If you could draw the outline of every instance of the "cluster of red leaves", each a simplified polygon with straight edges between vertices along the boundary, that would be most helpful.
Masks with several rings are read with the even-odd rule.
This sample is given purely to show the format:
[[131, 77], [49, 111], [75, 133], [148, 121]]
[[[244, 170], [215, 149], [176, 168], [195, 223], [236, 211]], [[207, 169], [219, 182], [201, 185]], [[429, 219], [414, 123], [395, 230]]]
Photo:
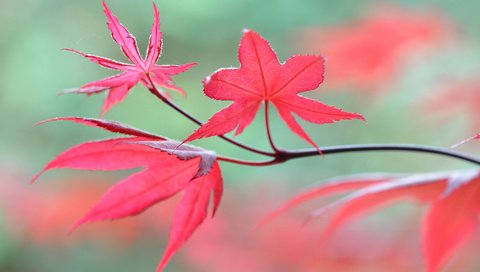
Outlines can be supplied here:
[[67, 168], [85, 170], [105, 171], [143, 168], [110, 188], [93, 208], [72, 226], [71, 231], [85, 223], [93, 222], [101, 220], [113, 220], [139, 214], [148, 208], [184, 190], [183, 196], [176, 209], [171, 228], [169, 241], [163, 257], [157, 270], [161, 271], [171, 257], [191, 235], [207, 216], [207, 209], [213, 192], [213, 215], [218, 207], [222, 192], [222, 179], [220, 169], [214, 154], [186, 145], [181, 148], [175, 149], [178, 144], [161, 137], [123, 125], [119, 123], [96, 119], [65, 117], [52, 120], [67, 120], [91, 126], [95, 126], [112, 132], [121, 133], [128, 136], [117, 138], [83, 143], [67, 150], [60, 154], [45, 167], [33, 180], [46, 171], [53, 169]]
[[[128, 93], [130, 89], [140, 82], [151, 91], [155, 89], [149, 88], [155, 84], [159, 87], [181, 92], [184, 96], [185, 92], [174, 84], [171, 77], [187, 70], [197, 63], [191, 63], [180, 65], [157, 65], [156, 63], [161, 54], [162, 44], [162, 34], [160, 30], [159, 12], [153, 2], [154, 16], [154, 20], [145, 59], [142, 58], [137, 47], [136, 40], [111, 12], [106, 4], [104, 0], [102, 0], [104, 11], [108, 19], [107, 25], [111, 32], [113, 39], [120, 47], [125, 56], [133, 63], [128, 64], [101, 57], [83, 53], [77, 51], [72, 49], [65, 49], [79, 54], [104, 67], [122, 71], [120, 74], [86, 84], [78, 88], [67, 90], [67, 92], [84, 93], [88, 95], [108, 91], [102, 110], [103, 115], [114, 105], [122, 101]], [[163, 93], [156, 93], [165, 97]]]
[[333, 194], [357, 190], [327, 206], [313, 212], [311, 216], [315, 217], [330, 212], [332, 216], [322, 235], [326, 236], [349, 220], [355, 217], [379, 208], [386, 204], [406, 198], [410, 198], [431, 205], [424, 217], [422, 233], [423, 252], [426, 261], [427, 271], [431, 272], [438, 271], [441, 267], [453, 254], [473, 233], [479, 222], [480, 204], [480, 176], [477, 170], [461, 172], [430, 174], [420, 174], [407, 176], [377, 175], [356, 176], [329, 182], [300, 194], [271, 214], [267, 217], [268, 221], [296, 206], [310, 200]]
[[346, 112], [311, 99], [298, 95], [298, 93], [316, 89], [323, 82], [324, 60], [321, 56], [292, 56], [285, 63], [280, 64], [275, 53], [267, 41], [255, 32], [250, 30], [246, 30], [241, 40], [238, 53], [241, 68], [220, 69], [204, 80], [204, 93], [210, 98], [220, 100], [234, 100], [233, 104], [213, 115], [208, 121], [185, 140], [186, 142], [201, 138], [224, 134], [236, 129], [235, 135], [239, 134], [252, 122], [260, 106], [264, 101], [267, 113], [270, 102], [275, 106], [280, 116], [291, 130], [314, 147], [319, 148], [297, 122], [292, 113], [309, 122], [320, 124], [330, 123], [342, 120], [360, 119], [365, 120], [360, 114]]
[[[218, 207], [222, 191], [222, 179], [219, 166], [214, 153], [135, 129], [118, 123], [97, 119], [66, 117], [52, 120], [66, 120], [102, 128], [108, 131], [128, 135], [124, 137], [84, 143], [69, 149], [56, 157], [33, 180], [47, 170], [62, 168], [89, 170], [119, 170], [143, 167], [141, 171], [131, 175], [111, 188], [90, 211], [73, 225], [72, 230], [85, 223], [109, 219], [117, 219], [138, 214], [155, 204], [184, 190], [184, 195], [178, 206], [171, 228], [170, 240], [157, 270], [162, 270], [170, 258], [203, 221], [206, 215], [211, 193], [213, 192], [213, 214]], [[303, 92], [317, 88], [323, 80], [324, 59], [317, 56], [293, 56], [284, 64], [279, 63], [275, 54], [266, 40], [253, 31], [246, 31], [240, 44], [239, 53], [241, 69], [221, 69], [204, 81], [205, 93], [213, 99], [234, 100], [232, 105], [219, 112], [183, 142], [191, 141], [199, 138], [223, 134], [237, 128], [237, 135], [251, 122], [263, 101], [268, 109], [269, 101], [275, 106], [283, 119], [292, 130], [309, 143], [317, 147], [293, 117], [292, 112], [310, 122], [321, 124], [348, 119], [364, 119], [361, 115], [347, 112], [298, 95]], [[182, 91], [172, 83], [170, 77], [191, 67], [194, 63], [177, 66], [155, 64], [161, 52], [162, 39], [160, 29], [159, 14], [154, 3], [154, 21], [145, 60], [140, 56], [135, 39], [110, 11], [106, 3], [102, 1], [109, 28], [115, 41], [132, 64], [125, 64], [105, 58], [82, 53], [69, 49], [105, 67], [123, 71], [121, 74], [87, 84], [70, 92], [93, 94], [104, 91], [108, 92], [102, 111], [106, 112], [114, 105], [122, 100], [133, 86], [140, 81], [151, 92], [164, 100], [168, 98], [158, 91], [157, 86]]]
[[[72, 226], [72, 231], [83, 224], [103, 220], [111, 220], [139, 214], [148, 208], [183, 191], [183, 196], [178, 204], [171, 227], [169, 241], [157, 271], [162, 271], [169, 260], [205, 219], [211, 197], [213, 202], [212, 215], [217, 210], [223, 190], [221, 171], [214, 153], [117, 123], [100, 119], [65, 117], [52, 120], [66, 120], [123, 134], [123, 137], [83, 143], [64, 151], [48, 164], [33, 180], [45, 171], [62, 168], [104, 171], [142, 168], [110, 188], [93, 208]], [[274, 106], [283, 120], [294, 133], [318, 149], [316, 145], [299, 124], [293, 114], [309, 122], [320, 124], [353, 119], [364, 119], [361, 115], [347, 112], [299, 95], [299, 93], [315, 89], [323, 82], [324, 58], [317, 56], [293, 56], [284, 63], [279, 62], [275, 53], [266, 40], [253, 31], [247, 30], [241, 40], [239, 50], [240, 68], [220, 69], [204, 80], [204, 94], [213, 99], [234, 101], [231, 105], [215, 114], [183, 142], [227, 133], [236, 130], [238, 136], [252, 121], [263, 102], [267, 119], [270, 102]], [[470, 234], [475, 226], [480, 206], [474, 199], [480, 195], [478, 173], [462, 173], [457, 175], [420, 175], [403, 178], [383, 177], [343, 183], [330, 184], [300, 196], [284, 207], [282, 211], [302, 202], [329, 192], [358, 189], [359, 191], [323, 210], [339, 207], [339, 211], [327, 229], [326, 234], [350, 217], [384, 202], [404, 196], [412, 196], [431, 203], [432, 207], [427, 215], [424, 239], [427, 264], [430, 271], [435, 271]], [[334, 48], [326, 54], [332, 61], [332, 78], [358, 78], [363, 86], [370, 86], [387, 77], [382, 71], [391, 72], [399, 57], [413, 45], [435, 42], [444, 37], [444, 23], [436, 17], [419, 18], [398, 12], [387, 13], [383, 12], [352, 30], [336, 30], [326, 35], [328, 41], [327, 48]], [[106, 113], [112, 106], [123, 100], [131, 88], [139, 82], [158, 97], [167, 102], [168, 97], [156, 88], [161, 87], [185, 93], [172, 82], [171, 77], [190, 68], [194, 63], [179, 65], [157, 65], [162, 43], [158, 10], [154, 4], [154, 21], [145, 60], [140, 56], [135, 39], [111, 12], [103, 0], [108, 27], [115, 41], [132, 64], [127, 64], [69, 49], [105, 67], [122, 71], [120, 74], [84, 85], [70, 92], [92, 94], [106, 91], [108, 94], [101, 113]], [[464, 207], [464, 212], [455, 214], [452, 208], [455, 204]], [[454, 216], [456, 220], [451, 224], [443, 224]], [[361, 71], [357, 75], [348, 71]]]
[[437, 46], [451, 36], [452, 28], [447, 20], [438, 14], [413, 12], [391, 6], [377, 9], [372, 14], [367, 14], [365, 18], [344, 26], [337, 26], [325, 28], [305, 30], [301, 36], [302, 46], [325, 55], [328, 60], [328, 83], [333, 86], [350, 85], [358, 89], [368, 91], [378, 91], [393, 79], [397, 72], [399, 67], [412, 52], [421, 48]]

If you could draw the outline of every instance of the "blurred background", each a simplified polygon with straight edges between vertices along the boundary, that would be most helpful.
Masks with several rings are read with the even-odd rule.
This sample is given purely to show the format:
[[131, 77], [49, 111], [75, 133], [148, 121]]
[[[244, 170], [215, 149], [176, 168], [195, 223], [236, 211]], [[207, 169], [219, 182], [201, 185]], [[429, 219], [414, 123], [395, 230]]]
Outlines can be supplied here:
[[[449, 146], [480, 131], [480, 63], [480, 2], [473, 0], [398, 1], [308, 0], [299, 1], [207, 0], [157, 1], [164, 40], [160, 64], [179, 64], [196, 61], [199, 65], [173, 79], [187, 92], [187, 98], [172, 94], [177, 103], [203, 121], [228, 103], [210, 100], [202, 94], [201, 80], [220, 67], [236, 67], [238, 44], [244, 27], [253, 29], [268, 39], [282, 61], [294, 54], [321, 54], [327, 58], [325, 81], [318, 89], [305, 95], [342, 109], [363, 114], [369, 123], [346, 121], [331, 125], [317, 126], [303, 122], [309, 134], [319, 146], [364, 143], [413, 143], [441, 146]], [[108, 76], [114, 73], [61, 48], [70, 48], [122, 61], [126, 60], [108, 32], [100, 0], [90, 1], [30, 0], [22, 1], [0, 0], [0, 239], [0, 271], [152, 271], [163, 252], [175, 199], [165, 202], [139, 216], [125, 220], [88, 225], [67, 236], [68, 227], [89, 209], [110, 185], [126, 176], [126, 172], [100, 173], [60, 170], [45, 174], [35, 185], [28, 185], [28, 180], [59, 152], [80, 142], [112, 136], [100, 130], [63, 122], [32, 126], [40, 120], [61, 116], [98, 117], [104, 96], [57, 95], [60, 91]], [[422, 208], [410, 204], [399, 205], [344, 228], [324, 246], [319, 246], [318, 229], [313, 225], [300, 227], [309, 209], [288, 215], [273, 225], [259, 230], [254, 228], [264, 214], [307, 186], [337, 175], [371, 172], [420, 172], [467, 168], [472, 166], [451, 159], [426, 155], [398, 153], [362, 153], [310, 158], [268, 168], [246, 168], [233, 165], [223, 165], [226, 194], [217, 218], [206, 223], [173, 259], [166, 271], [419, 271], [423, 268], [418, 231]], [[194, 125], [161, 103], [141, 86], [136, 86], [124, 102], [115, 107], [104, 117], [176, 139], [184, 139], [195, 129]], [[145, 52], [153, 16], [150, 1], [109, 0], [108, 4], [114, 13], [136, 38], [140, 49]], [[308, 147], [275, 116], [271, 118], [274, 138], [278, 145], [287, 148]], [[205, 139], [194, 143], [224, 155], [253, 160], [263, 159], [215, 139]], [[269, 148], [261, 117], [236, 139], [263, 149]], [[458, 267], [480, 268], [472, 250], [479, 237], [457, 253], [448, 266], [453, 272]], [[478, 142], [461, 146], [462, 151], [479, 154]], [[369, 247], [368, 253], [363, 246], [366, 242]], [[322, 204], [317, 201], [310, 209]]]

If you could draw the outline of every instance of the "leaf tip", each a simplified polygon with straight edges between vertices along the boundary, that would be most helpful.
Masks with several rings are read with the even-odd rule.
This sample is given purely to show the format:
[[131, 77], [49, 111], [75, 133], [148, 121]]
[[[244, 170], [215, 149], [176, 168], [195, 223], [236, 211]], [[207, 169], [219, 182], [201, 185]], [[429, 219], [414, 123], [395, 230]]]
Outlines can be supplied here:
[[86, 215], [78, 220], [72, 225], [69, 228], [67, 232], [67, 234], [71, 234], [75, 231], [81, 226], [87, 223], [91, 222], [91, 218], [90, 220]]
[[252, 32], [252, 30], [248, 28], [243, 28], [242, 31], [243, 34], [248, 34], [246, 33]]
[[44, 170], [43, 170], [39, 172], [32, 177], [29, 182], [30, 185], [36, 182], [36, 180], [46, 171]]

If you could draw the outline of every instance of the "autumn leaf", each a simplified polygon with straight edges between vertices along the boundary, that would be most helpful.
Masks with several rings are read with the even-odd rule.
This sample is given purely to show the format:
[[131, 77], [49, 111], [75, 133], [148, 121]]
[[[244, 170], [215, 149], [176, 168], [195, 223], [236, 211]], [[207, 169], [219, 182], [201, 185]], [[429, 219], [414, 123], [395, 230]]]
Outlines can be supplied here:
[[268, 220], [302, 203], [328, 194], [342, 191], [346, 192], [357, 189], [358, 190], [332, 203], [313, 212], [311, 218], [331, 213], [331, 218], [322, 235], [325, 239], [333, 231], [351, 219], [358, 216], [377, 209], [387, 204], [406, 198], [410, 198], [431, 205], [424, 217], [422, 234], [423, 252], [426, 261], [427, 271], [432, 272], [438, 271], [441, 267], [453, 254], [472, 234], [474, 229], [478, 227], [478, 218], [480, 211], [480, 176], [478, 171], [463, 171], [463, 172], [420, 174], [392, 178], [388, 175], [383, 178], [377, 175], [372, 178], [359, 177], [356, 181], [350, 178], [344, 182], [328, 183], [317, 188], [312, 189], [301, 194], [269, 216]]
[[83, 224], [103, 220], [111, 220], [118, 219], [139, 214], [150, 207], [171, 197], [184, 190], [184, 195], [177, 207], [171, 229], [170, 239], [161, 262], [157, 271], [161, 271], [173, 255], [206, 218], [206, 212], [210, 201], [210, 197], [213, 193], [213, 203], [212, 216], [218, 208], [223, 190], [221, 172], [214, 153], [189, 145], [183, 145], [179, 151], [170, 151], [173, 141], [115, 122], [91, 118], [64, 117], [48, 120], [52, 121], [65, 120], [101, 128], [110, 131], [129, 135], [124, 137], [82, 143], [63, 152], [45, 166], [43, 170], [33, 178], [32, 182], [47, 170], [66, 168], [75, 169], [104, 171], [142, 168], [110, 188], [86, 215], [79, 219], [72, 227], [72, 231]]
[[292, 56], [284, 64], [280, 64], [275, 53], [267, 41], [254, 31], [246, 30], [241, 40], [238, 54], [241, 68], [220, 69], [204, 80], [204, 92], [208, 97], [218, 100], [234, 100], [232, 104], [213, 115], [208, 121], [185, 140], [187, 142], [201, 138], [224, 134], [236, 129], [235, 135], [240, 134], [252, 121], [263, 101], [267, 108], [270, 102], [275, 106], [281, 117], [293, 132], [312, 145], [317, 147], [295, 119], [293, 113], [306, 121], [318, 124], [332, 123], [341, 120], [357, 119], [365, 120], [360, 114], [349, 113], [308, 98], [298, 95], [298, 93], [316, 89], [323, 82], [324, 60], [321, 56]]
[[[67, 90], [64, 92], [84, 93], [88, 95], [107, 91], [107, 94], [101, 112], [103, 116], [114, 105], [124, 100], [129, 91], [133, 87], [139, 82], [146, 86], [151, 92], [155, 92], [157, 88], [150, 88], [154, 85], [179, 92], [185, 96], [185, 92], [174, 84], [171, 77], [187, 70], [197, 63], [191, 63], [179, 65], [157, 65], [156, 63], [161, 54], [162, 44], [162, 34], [160, 30], [159, 12], [153, 2], [154, 20], [145, 59], [141, 58], [136, 42], [136, 40], [111, 12], [104, 0], [102, 2], [107, 20], [107, 25], [111, 32], [113, 39], [120, 47], [124, 55], [133, 63], [127, 64], [106, 58], [83, 53], [75, 50], [67, 48], [66, 50], [77, 53], [102, 66], [112, 69], [122, 71], [122, 73], [103, 79], [86, 84], [80, 87]], [[164, 94], [159, 92], [155, 94], [167, 98]]]

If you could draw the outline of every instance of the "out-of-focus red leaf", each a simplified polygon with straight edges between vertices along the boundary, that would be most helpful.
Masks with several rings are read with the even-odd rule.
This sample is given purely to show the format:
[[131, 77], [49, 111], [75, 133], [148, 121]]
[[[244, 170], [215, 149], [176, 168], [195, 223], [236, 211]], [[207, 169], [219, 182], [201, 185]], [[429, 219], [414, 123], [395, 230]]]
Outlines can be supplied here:
[[307, 29], [302, 32], [299, 39], [304, 47], [322, 54], [328, 59], [327, 68], [327, 83], [333, 86], [349, 86], [366, 91], [378, 91], [393, 79], [405, 59], [417, 50], [437, 47], [448, 40], [453, 34], [451, 23], [438, 13], [429, 13], [403, 9], [393, 6], [389, 6], [375, 9], [360, 19], [347, 25]]
[[478, 224], [480, 208], [480, 177], [478, 176], [468, 183], [463, 185], [454, 191], [449, 195], [439, 199], [433, 203], [425, 216], [425, 221], [423, 225], [423, 236], [424, 253], [427, 263], [427, 271], [432, 272], [439, 271], [443, 263], [452, 256], [455, 251], [471, 236]]
[[[405, 198], [412, 198], [431, 205], [424, 224], [423, 240], [424, 246], [424, 254], [429, 272], [437, 271], [441, 266], [469, 236], [477, 225], [480, 208], [480, 180], [478, 171], [459, 172], [432, 174], [419, 174], [395, 178], [385, 177], [385, 181], [377, 180], [371, 183], [357, 184], [362, 188], [328, 205], [313, 212], [312, 217], [323, 215], [327, 212], [334, 213], [323, 233], [324, 237], [352, 218], [381, 207], [383, 205]], [[307, 200], [312, 199], [307, 192], [300, 195], [284, 207], [290, 208]], [[323, 190], [329, 191], [331, 185], [327, 184], [309, 191], [314, 195]], [[345, 185], [350, 185], [351, 179]], [[321, 192], [318, 196], [325, 196]], [[285, 208], [279, 210], [284, 213]]]
[[267, 41], [254, 31], [246, 30], [241, 40], [238, 55], [241, 67], [237, 68], [220, 69], [204, 80], [204, 93], [212, 99], [221, 100], [233, 100], [233, 104], [213, 115], [208, 121], [185, 140], [186, 142], [205, 137], [224, 134], [236, 129], [235, 135], [240, 134], [253, 120], [263, 101], [268, 108], [268, 103], [272, 103], [276, 108], [282, 118], [292, 131], [310, 144], [318, 148], [294, 118], [292, 112], [307, 121], [319, 124], [331, 123], [342, 120], [358, 119], [365, 120], [360, 114], [346, 112], [331, 106], [297, 95], [300, 93], [316, 89], [323, 81], [324, 65], [324, 59], [319, 56], [292, 56], [284, 64], [280, 64], [275, 53]]
[[[67, 90], [66, 92], [84, 93], [89, 94], [98, 93], [108, 91], [102, 110], [103, 115], [113, 106], [123, 100], [133, 86], [140, 82], [150, 88], [154, 84], [162, 88], [166, 88], [172, 90], [185, 94], [183, 90], [176, 86], [172, 81], [171, 76], [178, 74], [187, 70], [197, 63], [192, 63], [180, 65], [155, 65], [161, 54], [162, 42], [162, 36], [160, 29], [159, 13], [155, 4], [153, 2], [154, 19], [146, 56], [144, 61], [140, 55], [137, 45], [136, 40], [111, 12], [104, 0], [102, 0], [105, 14], [107, 18], [107, 25], [115, 42], [119, 45], [124, 54], [133, 64], [127, 64], [101, 57], [83, 53], [72, 49], [65, 49], [79, 54], [100, 65], [108, 68], [122, 71], [122, 73], [117, 75], [89, 83], [77, 88]], [[162, 93], [158, 93], [166, 98], [169, 98]]]
[[303, 192], [291, 199], [286, 203], [266, 216], [262, 223], [262, 225], [267, 223], [291, 209], [313, 199], [319, 198], [325, 195], [336, 193], [341, 193], [363, 188], [370, 185], [386, 181], [388, 179], [386, 174], [374, 174], [372, 175], [367, 175], [363, 176], [357, 175], [350, 178], [346, 177], [336, 178], [328, 181], [320, 186]]

